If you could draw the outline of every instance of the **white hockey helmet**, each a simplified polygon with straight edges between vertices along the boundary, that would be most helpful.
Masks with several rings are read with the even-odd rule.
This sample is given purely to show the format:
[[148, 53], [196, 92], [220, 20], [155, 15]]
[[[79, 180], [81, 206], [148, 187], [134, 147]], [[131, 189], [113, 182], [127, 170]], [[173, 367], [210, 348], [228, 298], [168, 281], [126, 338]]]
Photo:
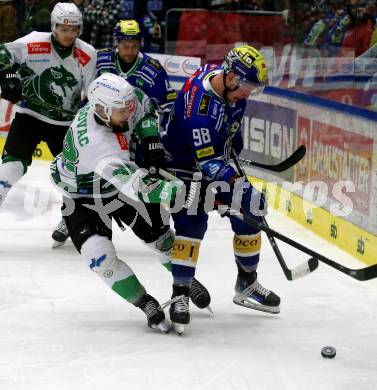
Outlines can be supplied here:
[[79, 25], [80, 29], [79, 35], [81, 35], [83, 28], [83, 20], [81, 12], [75, 4], [71, 3], [66, 3], [58, 2], [54, 7], [51, 16], [51, 26], [52, 32], [55, 32], [56, 24], [69, 25]]
[[[131, 107], [136, 105], [136, 97], [134, 88], [128, 81], [117, 75], [110, 73], [105, 73], [100, 76], [91, 82], [88, 89], [88, 97], [89, 103], [96, 115], [108, 125], [109, 125], [113, 109], [117, 109]], [[103, 110], [107, 118], [104, 118], [98, 114], [97, 109], [99, 105]]]

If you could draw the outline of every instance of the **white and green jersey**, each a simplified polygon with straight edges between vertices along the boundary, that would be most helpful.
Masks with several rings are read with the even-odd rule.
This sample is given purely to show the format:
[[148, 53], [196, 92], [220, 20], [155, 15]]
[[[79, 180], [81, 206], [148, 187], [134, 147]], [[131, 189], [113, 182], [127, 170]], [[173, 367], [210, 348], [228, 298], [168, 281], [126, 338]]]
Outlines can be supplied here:
[[51, 33], [33, 32], [15, 41], [0, 45], [0, 70], [10, 68], [16, 64], [20, 65], [17, 71], [21, 78], [22, 94], [30, 99], [19, 102], [17, 106], [17, 112], [22, 112], [48, 123], [60, 125], [69, 125], [73, 117], [61, 111], [43, 107], [43, 102], [58, 108], [76, 113], [78, 109], [78, 104], [81, 99], [81, 93], [86, 94], [90, 82], [95, 78], [96, 58], [96, 52], [92, 46], [77, 38], [72, 49], [67, 52], [60, 51]]
[[142, 139], [158, 133], [158, 122], [157, 117], [149, 105], [147, 96], [139, 90], [136, 90], [137, 102], [135, 111], [129, 119], [124, 132], [115, 133], [95, 116], [93, 110], [88, 104], [79, 111], [73, 121], [65, 137], [63, 144], [63, 152], [57, 156], [51, 165], [51, 174], [55, 183], [70, 197], [108, 197], [114, 195], [119, 191], [124, 192], [130, 181], [132, 175], [138, 168], [130, 159], [128, 146], [132, 132]]

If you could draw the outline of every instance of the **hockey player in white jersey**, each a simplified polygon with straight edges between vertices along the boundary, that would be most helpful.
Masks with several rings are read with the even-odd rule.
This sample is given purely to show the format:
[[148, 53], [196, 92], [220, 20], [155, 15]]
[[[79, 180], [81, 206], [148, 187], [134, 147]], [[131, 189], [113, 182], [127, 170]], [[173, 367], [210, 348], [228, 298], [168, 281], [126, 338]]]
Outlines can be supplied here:
[[52, 11], [51, 18], [52, 33], [33, 32], [13, 42], [0, 44], [0, 78], [1, 98], [16, 103], [16, 114], [11, 126], [4, 148], [0, 168], [0, 205], [2, 204], [8, 192], [26, 172], [32, 161], [33, 152], [40, 141], [46, 141], [52, 154], [55, 156], [62, 151], [62, 141], [78, 107], [81, 97], [81, 93], [86, 91], [90, 83], [95, 78], [96, 53], [93, 47], [78, 38], [83, 28], [82, 14], [73, 3], [57, 3]]
[[[89, 103], [79, 111], [65, 137], [63, 151], [54, 161], [51, 166], [52, 179], [65, 193], [63, 213], [69, 234], [75, 246], [92, 270], [96, 272], [103, 281], [122, 297], [145, 312], [150, 327], [168, 331], [164, 313], [156, 299], [148, 294], [128, 265], [118, 259], [111, 237], [111, 219], [130, 226], [135, 234], [151, 248], [158, 251], [163, 264], [170, 269], [170, 250], [175, 237], [169, 226], [164, 224], [160, 212], [160, 203], [164, 202], [168, 204], [174, 199], [177, 188], [170, 183], [141, 171], [130, 159], [128, 147], [130, 136], [135, 132], [142, 140], [158, 133], [158, 119], [147, 96], [119, 76], [107, 73], [94, 80], [90, 86], [88, 94]], [[136, 194], [148, 202], [146, 204], [140, 201]], [[161, 143], [150, 151], [158, 151]]]

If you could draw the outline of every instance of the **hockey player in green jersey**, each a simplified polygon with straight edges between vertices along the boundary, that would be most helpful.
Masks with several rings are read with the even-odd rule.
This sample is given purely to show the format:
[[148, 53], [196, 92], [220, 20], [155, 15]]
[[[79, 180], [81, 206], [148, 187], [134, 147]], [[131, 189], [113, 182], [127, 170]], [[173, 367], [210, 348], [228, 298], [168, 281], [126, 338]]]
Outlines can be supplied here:
[[[51, 171], [53, 180], [65, 193], [63, 213], [69, 234], [76, 248], [88, 263], [90, 268], [109, 286], [124, 299], [141, 309], [147, 316], [149, 326], [166, 332], [169, 328], [164, 313], [156, 299], [147, 293], [145, 289], [131, 269], [123, 262], [118, 259], [111, 237], [112, 233], [111, 224], [112, 219], [130, 226], [135, 234], [149, 246], [160, 253], [162, 262], [169, 270], [170, 266], [170, 250], [175, 237], [169, 226], [164, 224], [160, 212], [160, 203], [170, 203], [175, 197], [178, 188], [171, 183], [150, 175], [130, 160], [128, 145], [131, 134], [135, 133], [143, 140], [156, 136], [158, 131], [157, 117], [146, 95], [119, 76], [108, 73], [102, 75], [92, 82], [89, 88], [88, 97], [89, 103], [78, 112], [65, 137], [63, 152], [52, 162]], [[158, 161], [153, 156], [160, 155], [162, 145], [157, 143], [146, 153], [147, 159], [152, 156], [151, 161]], [[190, 297], [198, 305], [197, 297]], [[195, 284], [203, 288], [196, 279]], [[141, 202], [139, 198], [148, 202]]]
[[57, 3], [52, 11], [51, 18], [52, 33], [33, 32], [13, 42], [0, 45], [0, 78], [1, 98], [16, 104], [16, 114], [11, 126], [4, 148], [0, 168], [0, 206], [9, 191], [26, 172], [32, 161], [33, 152], [40, 141], [46, 141], [51, 152], [55, 156], [61, 152], [63, 139], [74, 115], [68, 113], [77, 111], [82, 92], [86, 92], [88, 86], [95, 76], [96, 56], [94, 48], [78, 38], [83, 28], [82, 15], [78, 8], [73, 3]]
[[[116, 25], [113, 33], [114, 43], [114, 47], [104, 49], [97, 51], [96, 76], [106, 73], [112, 73], [120, 76], [125, 79], [132, 85], [142, 90], [151, 100], [158, 111], [159, 115], [160, 123], [166, 122], [172, 105], [176, 97], [175, 91], [171, 88], [167, 73], [159, 61], [140, 51], [142, 44], [142, 36], [139, 25], [136, 20], [121, 20]], [[63, 219], [53, 233], [54, 247], [63, 245], [68, 238], [68, 232]], [[133, 137], [130, 143], [130, 148], [137, 162], [142, 163], [140, 159], [140, 145], [137, 137]]]

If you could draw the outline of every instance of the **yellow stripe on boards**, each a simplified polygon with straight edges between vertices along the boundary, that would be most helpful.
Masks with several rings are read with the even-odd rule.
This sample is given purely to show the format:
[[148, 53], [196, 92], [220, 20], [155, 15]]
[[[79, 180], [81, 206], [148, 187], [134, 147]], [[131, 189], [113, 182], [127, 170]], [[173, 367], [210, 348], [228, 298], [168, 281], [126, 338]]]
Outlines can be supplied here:
[[[48, 161], [52, 161], [53, 157], [46, 143], [44, 142], [40, 142], [42, 143], [38, 144], [33, 154], [33, 159], [40, 160]], [[6, 139], [7, 138], [0, 137], [0, 154], [2, 154]]]
[[[288, 191], [280, 186], [252, 176], [247, 176], [255, 188], [267, 194], [267, 199], [269, 206], [286, 215], [315, 233], [366, 264], [371, 265], [376, 263], [377, 243], [377, 236], [351, 223], [340, 217], [332, 215], [329, 211], [319, 207], [312, 203], [305, 200], [300, 196]], [[317, 251], [321, 254], [321, 249]]]

